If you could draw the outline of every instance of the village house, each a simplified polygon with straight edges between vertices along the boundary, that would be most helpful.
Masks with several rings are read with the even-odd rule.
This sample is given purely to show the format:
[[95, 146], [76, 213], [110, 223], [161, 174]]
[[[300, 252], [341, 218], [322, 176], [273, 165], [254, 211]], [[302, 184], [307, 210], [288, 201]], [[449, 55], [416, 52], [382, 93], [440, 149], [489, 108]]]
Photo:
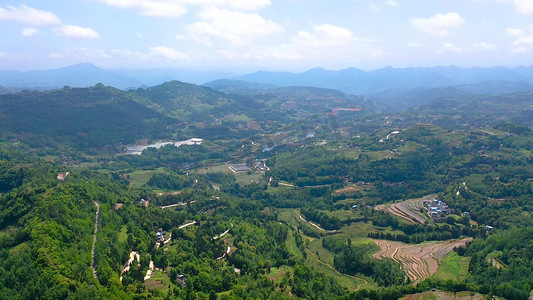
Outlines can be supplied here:
[[429, 217], [435, 222], [445, 222], [448, 215], [454, 212], [449, 207], [447, 204], [442, 201], [435, 198], [432, 199], [424, 202], [426, 209], [427, 207]]
[[161, 229], [160, 227], [156, 233], [156, 241], [159, 242], [164, 241], [165, 239], [165, 234], [162, 228]]

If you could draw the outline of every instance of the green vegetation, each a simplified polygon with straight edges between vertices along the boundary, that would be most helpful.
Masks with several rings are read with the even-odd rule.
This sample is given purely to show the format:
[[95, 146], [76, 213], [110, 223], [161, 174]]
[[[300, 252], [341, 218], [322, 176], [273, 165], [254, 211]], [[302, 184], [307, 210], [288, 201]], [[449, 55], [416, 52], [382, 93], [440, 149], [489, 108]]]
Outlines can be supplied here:
[[435, 275], [436, 278], [444, 280], [464, 280], [468, 272], [469, 262], [469, 257], [460, 256], [455, 252], [450, 252], [442, 261], [436, 274]]
[[[309, 88], [282, 88], [268, 93], [223, 94], [207, 88], [171, 81], [160, 86], [126, 92], [101, 85], [84, 89], [67, 88], [43, 92], [24, 92], [0, 96], [0, 299], [246, 299], [391, 299], [436, 288], [454, 292], [466, 290], [513, 299], [528, 299], [533, 286], [533, 205], [533, 137], [530, 113], [531, 93], [494, 96], [470, 96], [442, 99], [401, 114], [381, 115], [369, 101], [334, 91]], [[410, 244], [467, 238], [474, 241], [451, 252], [428, 253], [438, 258], [439, 268], [411, 283], [397, 259], [376, 259], [377, 244], [398, 241]], [[427, 223], [417, 224], [376, 207], [433, 194], [451, 208], [443, 219], [430, 219], [426, 208], [416, 207]], [[168, 146], [146, 149], [139, 155], [124, 154], [124, 145], [162, 140], [175, 141], [193, 137], [205, 139], [201, 145]], [[227, 166], [244, 163], [253, 170], [234, 173]], [[93, 240], [96, 220], [98, 231]]]

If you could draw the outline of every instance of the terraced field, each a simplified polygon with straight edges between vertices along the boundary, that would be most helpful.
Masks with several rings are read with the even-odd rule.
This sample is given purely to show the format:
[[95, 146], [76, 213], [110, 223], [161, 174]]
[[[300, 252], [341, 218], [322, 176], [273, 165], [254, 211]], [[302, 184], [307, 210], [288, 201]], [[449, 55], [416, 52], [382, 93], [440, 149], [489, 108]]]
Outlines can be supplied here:
[[389, 205], [377, 205], [374, 209], [388, 212], [401, 218], [411, 223], [415, 223], [426, 224], [426, 219], [419, 214], [424, 205], [423, 203], [429, 196], [421, 198], [415, 199], [410, 199], [400, 203], [396, 203]]
[[413, 281], [424, 279], [436, 273], [440, 262], [444, 256], [457, 247], [463, 246], [473, 238], [465, 238], [458, 240], [452, 240], [441, 242], [432, 242], [415, 245], [383, 240], [373, 240], [374, 243], [380, 247], [380, 251], [372, 256], [378, 259], [389, 258], [401, 264], [408, 277]]

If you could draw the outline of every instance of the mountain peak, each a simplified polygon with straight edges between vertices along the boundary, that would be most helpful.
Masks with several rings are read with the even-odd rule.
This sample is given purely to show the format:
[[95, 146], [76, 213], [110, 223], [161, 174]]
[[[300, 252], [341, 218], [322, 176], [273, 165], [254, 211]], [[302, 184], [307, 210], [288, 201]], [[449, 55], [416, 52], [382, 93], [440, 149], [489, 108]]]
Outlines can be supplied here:
[[317, 67], [310, 69], [304, 72], [305, 73], [318, 73], [327, 72], [327, 70], [321, 67]]
[[89, 70], [93, 71], [96, 70], [104, 70], [98, 67], [93, 64], [89, 63], [78, 63], [80, 64], [76, 64], [65, 67], [58, 69], [59, 70], [78, 70], [76, 71]]

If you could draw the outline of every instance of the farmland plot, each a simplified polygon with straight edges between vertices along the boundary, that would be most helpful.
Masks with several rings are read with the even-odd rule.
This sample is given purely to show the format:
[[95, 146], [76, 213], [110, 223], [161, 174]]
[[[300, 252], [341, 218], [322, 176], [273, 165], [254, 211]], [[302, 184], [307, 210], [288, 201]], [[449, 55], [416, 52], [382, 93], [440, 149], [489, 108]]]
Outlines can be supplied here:
[[372, 256], [378, 259], [389, 258], [401, 264], [407, 275], [413, 281], [422, 280], [436, 273], [440, 262], [444, 256], [457, 247], [463, 246], [473, 238], [465, 238], [460, 240], [438, 241], [414, 245], [397, 242], [382, 240], [373, 240], [374, 243], [380, 247], [380, 251]]

